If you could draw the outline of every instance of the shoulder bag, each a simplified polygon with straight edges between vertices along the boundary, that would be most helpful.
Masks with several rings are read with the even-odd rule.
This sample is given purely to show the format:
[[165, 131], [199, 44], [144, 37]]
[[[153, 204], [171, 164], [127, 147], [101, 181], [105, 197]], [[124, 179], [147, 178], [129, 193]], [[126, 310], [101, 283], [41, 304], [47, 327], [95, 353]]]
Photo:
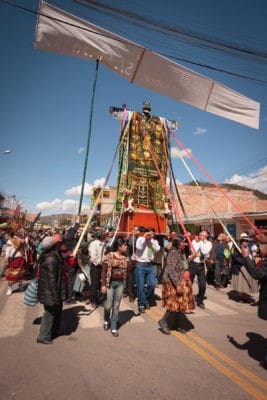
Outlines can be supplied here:
[[34, 278], [28, 285], [25, 292], [24, 299], [24, 304], [26, 304], [28, 306], [35, 306], [38, 302], [37, 292], [38, 290], [38, 279], [36, 278]]

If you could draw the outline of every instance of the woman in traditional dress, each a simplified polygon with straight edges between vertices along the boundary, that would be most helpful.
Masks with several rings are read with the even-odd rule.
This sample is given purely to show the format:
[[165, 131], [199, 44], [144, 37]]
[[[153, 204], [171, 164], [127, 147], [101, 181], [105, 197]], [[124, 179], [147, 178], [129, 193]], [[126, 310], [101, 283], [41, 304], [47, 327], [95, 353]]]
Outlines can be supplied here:
[[105, 256], [102, 264], [101, 283], [101, 293], [107, 295], [104, 305], [104, 330], [111, 329], [111, 333], [114, 337], [118, 337], [118, 317], [120, 304], [127, 275], [127, 271], [130, 267], [129, 259], [127, 256], [127, 242], [121, 236], [114, 241], [112, 251]]
[[[252, 299], [249, 295], [257, 293], [259, 289], [259, 285], [257, 281], [251, 277], [244, 266], [243, 262], [243, 258], [239, 251], [235, 248], [232, 253], [232, 257], [231, 274], [232, 272], [231, 286], [233, 291], [237, 292], [238, 296], [238, 301], [242, 303], [249, 302], [254, 303], [254, 299]], [[249, 248], [249, 243], [252, 239], [245, 233], [241, 233], [239, 242], [241, 247]], [[250, 250], [250, 258], [253, 259], [253, 255]]]
[[187, 244], [183, 236], [177, 236], [172, 241], [172, 245], [167, 255], [166, 264], [163, 276], [162, 289], [162, 305], [167, 309], [162, 319], [158, 321], [162, 333], [169, 335], [171, 330], [175, 329], [176, 320], [178, 324], [177, 330], [182, 333], [186, 333], [186, 330], [179, 326], [179, 322], [181, 319], [181, 313], [192, 311], [195, 307], [193, 292], [188, 270], [188, 265], [184, 251], [185, 247]]
[[19, 291], [23, 291], [22, 281], [25, 275], [26, 269], [26, 264], [23, 241], [15, 236], [11, 236], [7, 242], [6, 250], [5, 255], [5, 265], [7, 265], [6, 275], [5, 276], [8, 283], [7, 295], [9, 296], [12, 295], [13, 289], [13, 284], [17, 282], [19, 285]]

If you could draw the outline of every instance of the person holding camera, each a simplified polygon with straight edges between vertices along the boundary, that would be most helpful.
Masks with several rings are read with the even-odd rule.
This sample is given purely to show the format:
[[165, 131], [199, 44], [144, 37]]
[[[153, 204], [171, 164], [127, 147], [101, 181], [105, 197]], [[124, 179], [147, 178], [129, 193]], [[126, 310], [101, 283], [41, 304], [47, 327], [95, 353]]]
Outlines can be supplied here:
[[212, 249], [212, 244], [209, 239], [209, 235], [207, 231], [203, 230], [192, 240], [192, 244], [194, 252], [188, 258], [189, 262], [189, 266], [190, 278], [193, 285], [195, 276], [197, 276], [198, 282], [198, 293], [196, 296], [196, 300], [197, 306], [201, 308], [201, 309], [205, 309], [204, 299], [206, 290], [205, 262], [205, 260], [210, 257], [210, 253]]
[[137, 239], [136, 244], [136, 262], [135, 273], [137, 289], [138, 307], [139, 313], [144, 313], [146, 309], [150, 309], [150, 302], [153, 295], [156, 284], [155, 270], [154, 266], [155, 266], [154, 258], [156, 252], [160, 251], [160, 246], [158, 242], [154, 237], [155, 233], [155, 229], [152, 226], [146, 229], [143, 227], [139, 227], [139, 231], [140, 235]]

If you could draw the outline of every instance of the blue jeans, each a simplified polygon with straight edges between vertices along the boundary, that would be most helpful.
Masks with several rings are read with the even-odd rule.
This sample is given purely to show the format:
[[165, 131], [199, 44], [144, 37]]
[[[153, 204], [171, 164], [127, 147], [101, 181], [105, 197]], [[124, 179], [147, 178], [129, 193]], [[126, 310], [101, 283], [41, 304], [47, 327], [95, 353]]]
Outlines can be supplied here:
[[[138, 307], [145, 307], [146, 304], [150, 301], [154, 291], [156, 284], [154, 265], [136, 262], [135, 273], [137, 289], [138, 305]], [[144, 286], [146, 283], [146, 287]]]
[[[111, 280], [110, 285], [110, 286], [107, 290], [107, 297], [104, 303], [104, 321], [109, 321], [110, 319], [111, 326], [111, 330], [117, 330], [118, 316], [119, 312], [119, 308], [123, 293], [124, 286], [124, 282], [112, 281]], [[111, 311], [112, 311], [111, 319], [110, 317]]]

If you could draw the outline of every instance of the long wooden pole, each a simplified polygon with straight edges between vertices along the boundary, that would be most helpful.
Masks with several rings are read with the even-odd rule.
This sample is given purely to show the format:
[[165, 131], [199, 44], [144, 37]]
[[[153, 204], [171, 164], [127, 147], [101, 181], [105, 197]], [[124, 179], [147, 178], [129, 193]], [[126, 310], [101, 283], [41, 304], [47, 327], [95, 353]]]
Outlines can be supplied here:
[[94, 80], [93, 87], [91, 102], [90, 116], [87, 141], [85, 156], [85, 160], [84, 165], [82, 182], [80, 198], [78, 213], [79, 214], [81, 213], [82, 205], [84, 190], [86, 175], [87, 170], [88, 158], [89, 153], [91, 136], [92, 124], [92, 120], [94, 104], [95, 94], [96, 84], [98, 71], [99, 63], [99, 59], [97, 59], [96, 62], [95, 76]]

